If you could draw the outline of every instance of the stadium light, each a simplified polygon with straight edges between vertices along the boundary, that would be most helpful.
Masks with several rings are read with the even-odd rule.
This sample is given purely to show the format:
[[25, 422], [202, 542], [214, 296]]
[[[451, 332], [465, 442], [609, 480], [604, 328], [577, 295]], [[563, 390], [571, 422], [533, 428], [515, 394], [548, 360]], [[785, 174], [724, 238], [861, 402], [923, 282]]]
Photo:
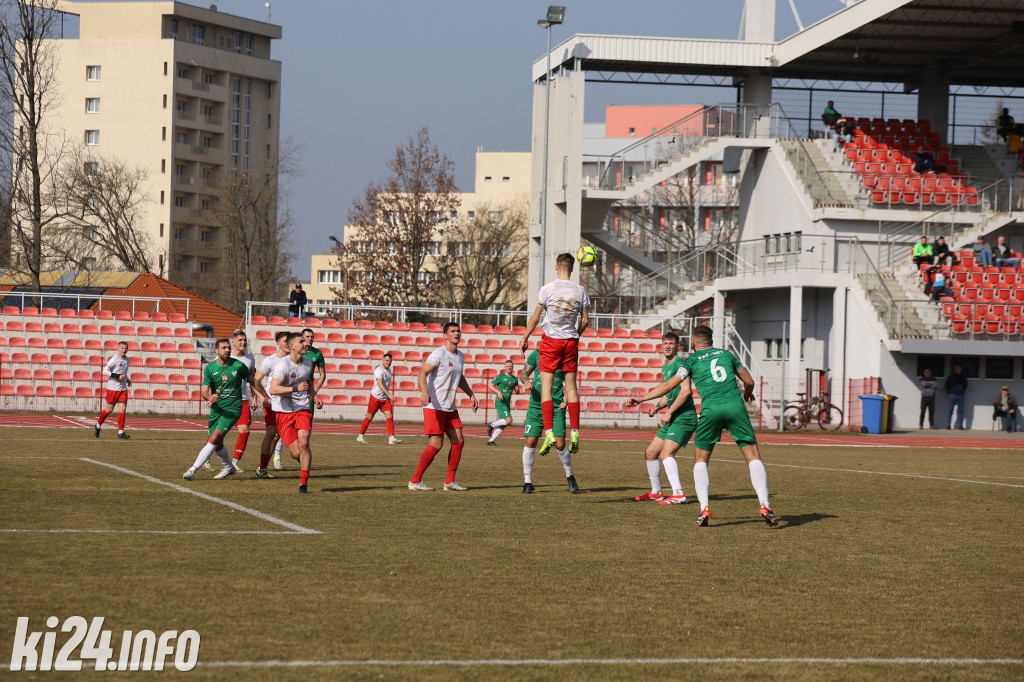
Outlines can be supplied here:
[[546, 224], [548, 180], [550, 100], [551, 62], [551, 26], [563, 24], [565, 13], [565, 6], [548, 6], [546, 18], [538, 21], [538, 25], [547, 30], [547, 52], [545, 108], [542, 179], [542, 187], [540, 221], [540, 251], [539, 274], [539, 287], [543, 287], [547, 274], [545, 270], [546, 262], [545, 252], [546, 246]]

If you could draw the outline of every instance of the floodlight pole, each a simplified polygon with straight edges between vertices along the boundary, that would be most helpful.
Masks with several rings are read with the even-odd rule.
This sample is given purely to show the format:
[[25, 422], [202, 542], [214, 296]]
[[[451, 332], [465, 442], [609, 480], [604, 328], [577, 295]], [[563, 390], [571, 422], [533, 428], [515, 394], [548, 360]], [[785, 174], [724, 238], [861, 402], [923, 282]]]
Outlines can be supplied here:
[[551, 48], [551, 27], [556, 23], [561, 23], [564, 18], [564, 7], [558, 8], [551, 6], [545, 19], [537, 21], [538, 25], [547, 30], [547, 43], [545, 89], [545, 108], [543, 146], [542, 185], [540, 215], [540, 237], [539, 248], [540, 252], [538, 289], [544, 286], [546, 275], [546, 221], [548, 197], [549, 132], [550, 122]]

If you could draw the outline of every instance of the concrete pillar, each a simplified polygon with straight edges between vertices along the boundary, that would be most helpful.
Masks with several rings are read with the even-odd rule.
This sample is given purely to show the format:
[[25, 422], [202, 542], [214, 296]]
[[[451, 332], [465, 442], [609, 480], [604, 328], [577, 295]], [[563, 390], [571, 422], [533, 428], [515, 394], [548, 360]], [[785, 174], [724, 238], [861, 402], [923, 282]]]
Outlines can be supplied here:
[[803, 287], [796, 285], [790, 287], [790, 309], [788, 330], [789, 334], [789, 350], [787, 360], [787, 391], [791, 395], [799, 391], [804, 375], [800, 354], [802, 333], [802, 309]]
[[772, 100], [772, 79], [771, 72], [766, 69], [749, 68], [744, 70], [742, 93], [742, 102], [744, 106], [739, 113], [741, 120], [738, 125], [746, 137], [771, 137], [771, 117], [770, 104]]
[[936, 70], [929, 70], [925, 75], [918, 89], [918, 101], [917, 116], [918, 120], [929, 120], [931, 124], [931, 130], [938, 133], [943, 144], [947, 143], [947, 134], [949, 103], [949, 79], [938, 74]]
[[743, 11], [743, 20], [744, 40], [750, 42], [775, 43], [775, 30], [776, 0], [746, 0]]
[[846, 369], [845, 365], [846, 331], [846, 313], [847, 291], [846, 287], [838, 287], [834, 290], [832, 310], [832, 325], [829, 340], [829, 356], [828, 365], [832, 382], [831, 399], [834, 404], [840, 405], [845, 414], [849, 406], [841, 404], [846, 400]]
[[713, 295], [713, 316], [712, 320], [713, 340], [713, 345], [718, 348], [724, 348], [726, 344], [725, 333], [725, 293], [716, 289]]

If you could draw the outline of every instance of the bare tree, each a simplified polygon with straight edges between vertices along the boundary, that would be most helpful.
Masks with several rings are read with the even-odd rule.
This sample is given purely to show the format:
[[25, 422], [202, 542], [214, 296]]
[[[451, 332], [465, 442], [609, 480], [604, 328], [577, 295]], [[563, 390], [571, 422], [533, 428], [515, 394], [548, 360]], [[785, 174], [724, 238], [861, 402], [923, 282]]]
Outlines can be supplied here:
[[1000, 99], [996, 101], [994, 112], [991, 114], [987, 125], [980, 126], [978, 133], [982, 145], [998, 144], [1002, 142], [997, 132], [999, 125], [999, 119], [1002, 115], [1002, 112], [1005, 107], [1004, 101]]
[[144, 226], [145, 208], [149, 198], [144, 188], [148, 175], [146, 169], [121, 160], [100, 158], [78, 153], [64, 164], [58, 185], [61, 221], [51, 229], [53, 235], [47, 240], [52, 256], [86, 270], [86, 259], [91, 259], [97, 269], [123, 270], [129, 272], [149, 272], [152, 268], [151, 238]]
[[59, 35], [62, 14], [58, 9], [59, 0], [0, 0], [0, 147], [11, 170], [9, 225], [12, 255], [11, 266], [27, 274], [33, 288], [39, 291], [41, 271], [55, 264], [48, 262], [46, 243], [48, 228], [61, 217], [56, 209], [61, 161], [66, 148], [65, 134], [46, 119], [58, 102], [56, 39]]
[[288, 203], [290, 179], [301, 176], [299, 165], [300, 149], [289, 140], [284, 140], [265, 162], [253, 164], [246, 173], [225, 168], [217, 180], [211, 211], [213, 223], [221, 228], [220, 244], [223, 254], [216, 278], [220, 288], [210, 296], [232, 309], [242, 310], [247, 300], [278, 300], [287, 290], [295, 254], [290, 251], [293, 223]]
[[502, 309], [517, 309], [523, 306], [526, 296], [523, 280], [528, 267], [529, 255], [528, 229], [529, 225], [529, 208], [525, 199], [495, 206], [479, 205], [475, 208], [474, 217], [451, 222], [442, 230], [447, 251], [436, 259], [438, 281], [446, 291], [446, 304], [456, 308], [482, 310], [495, 306]]
[[[349, 297], [371, 304], [403, 304], [417, 307], [436, 303], [440, 300], [439, 291], [423, 273], [429, 260], [440, 253], [439, 230], [445, 227], [459, 207], [460, 199], [454, 179], [454, 164], [431, 140], [428, 129], [424, 126], [411, 138], [397, 146], [387, 164], [388, 173], [382, 181], [370, 181], [361, 197], [354, 200], [347, 220], [353, 228], [347, 232], [345, 245], [334, 245], [340, 265], [349, 274]], [[332, 289], [337, 297], [344, 296], [344, 291]]]

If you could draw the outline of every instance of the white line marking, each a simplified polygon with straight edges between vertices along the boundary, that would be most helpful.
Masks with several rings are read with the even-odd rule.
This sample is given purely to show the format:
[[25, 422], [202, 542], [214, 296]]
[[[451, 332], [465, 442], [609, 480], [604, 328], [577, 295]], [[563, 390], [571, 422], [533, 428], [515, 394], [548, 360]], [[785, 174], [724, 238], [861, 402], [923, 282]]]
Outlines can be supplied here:
[[285, 527], [302, 534], [321, 534], [321, 531], [306, 528], [277, 518], [265, 513], [219, 498], [176, 484], [164, 481], [144, 474], [111, 464], [83, 457], [79, 460], [110, 468], [120, 472], [140, 478], [147, 481], [161, 485], [196, 496], [202, 499], [220, 504], [251, 515], [274, 524]]
[[721, 658], [626, 658], [604, 659], [492, 659], [466, 660], [356, 660], [236, 661], [199, 662], [200, 666], [215, 668], [244, 668], [357, 667], [415, 667], [420, 666], [443, 667], [465, 667], [480, 666], [503, 667], [587, 665], [614, 666], [685, 664], [782, 664], [812, 665], [816, 664], [839, 665], [876, 665], [880, 664], [934, 666], [965, 665], [1024, 665], [1024, 659], [1012, 658], [983, 659], [977, 658], [923, 658], [909, 657], [887, 658], [796, 658], [725, 657]]
[[[923, 474], [845, 469], [772, 463], [765, 462], [766, 466], [792, 468], [823, 471], [901, 477], [915, 478], [944, 481], [970, 483], [985, 485], [1016, 488], [1024, 488], [1024, 485], [998, 482], [935, 476]], [[720, 459], [716, 461], [732, 463], [746, 464], [746, 461]]]
[[0, 533], [92, 533], [115, 534], [204, 534], [227, 535], [235, 534], [248, 535], [289, 535], [304, 534], [297, 531], [265, 531], [243, 530], [126, 530], [92, 529], [0, 529]]
[[61, 420], [72, 424], [77, 427], [84, 428], [88, 428], [88, 425], [83, 423], [74, 421], [57, 415], [51, 415], [54, 417]]
[[[72, 457], [50, 456], [34, 456], [28, 455], [24, 456], [10, 455], [2, 455], [0, 458], [5, 459], [18, 460], [27, 459], [50, 460], [76, 460], [80, 458], [70, 456]], [[11, 442], [16, 439], [5, 439], [4, 442]], [[56, 441], [61, 439], [52, 439]], [[87, 442], [86, 440], [81, 442]]]

